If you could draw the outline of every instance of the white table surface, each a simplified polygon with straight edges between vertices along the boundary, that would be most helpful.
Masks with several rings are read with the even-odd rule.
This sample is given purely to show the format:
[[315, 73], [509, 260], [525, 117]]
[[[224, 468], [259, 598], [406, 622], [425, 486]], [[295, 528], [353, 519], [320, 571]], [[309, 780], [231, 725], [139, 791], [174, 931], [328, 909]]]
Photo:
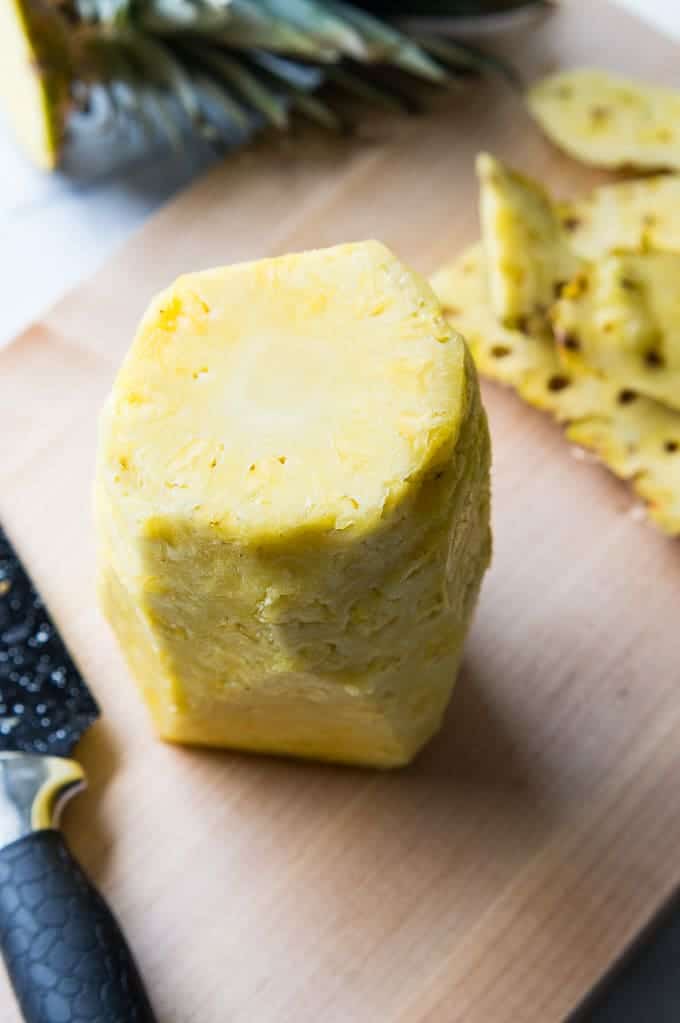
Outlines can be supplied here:
[[[2, 302], [0, 308], [0, 345], [6, 343], [69, 289], [87, 276], [160, 205], [190, 181], [206, 164], [206, 156], [165, 157], [128, 170], [110, 180], [87, 186], [79, 186], [35, 170], [16, 149], [6, 126], [0, 119], [0, 262]], [[680, 40], [680, 2], [676, 0], [617, 0], [624, 6], [640, 14]]]

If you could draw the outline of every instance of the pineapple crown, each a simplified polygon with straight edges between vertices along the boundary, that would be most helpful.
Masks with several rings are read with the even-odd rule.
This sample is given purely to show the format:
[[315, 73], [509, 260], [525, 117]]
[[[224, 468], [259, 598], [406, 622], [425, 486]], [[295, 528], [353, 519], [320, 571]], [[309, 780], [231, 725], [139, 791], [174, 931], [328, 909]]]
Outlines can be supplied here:
[[81, 113], [94, 107], [93, 96], [103, 97], [109, 121], [140, 126], [148, 134], [179, 146], [196, 134], [216, 145], [232, 145], [268, 125], [282, 131], [299, 114], [333, 130], [349, 126], [337, 98], [352, 97], [363, 104], [380, 105], [393, 110], [411, 110], [418, 106], [418, 83], [450, 88], [466, 76], [500, 72], [514, 82], [513, 72], [505, 63], [475, 47], [416, 28], [403, 29], [343, 0], [15, 0], [25, 23], [23, 29], [33, 46], [38, 74], [51, 79], [50, 95], [61, 95], [59, 108], [49, 102], [43, 106], [54, 122], [50, 135], [55, 141], [52, 164], [58, 162], [74, 108]]

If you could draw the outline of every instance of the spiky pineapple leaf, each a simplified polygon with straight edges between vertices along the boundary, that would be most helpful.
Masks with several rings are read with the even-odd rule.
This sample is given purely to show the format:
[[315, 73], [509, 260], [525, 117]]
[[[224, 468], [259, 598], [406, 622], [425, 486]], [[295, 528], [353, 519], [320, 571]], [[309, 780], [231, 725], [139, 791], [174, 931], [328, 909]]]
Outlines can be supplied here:
[[161, 41], [136, 33], [127, 33], [123, 43], [146, 72], [150, 81], [155, 81], [173, 93], [181, 107], [191, 122], [195, 124], [200, 120], [200, 107], [196, 96], [194, 83], [186, 69], [170, 48]]
[[250, 137], [257, 126], [248, 112], [223, 89], [219, 87], [211, 77], [198, 73], [196, 77], [197, 90], [205, 125], [204, 136], [219, 145], [235, 144]]
[[369, 62], [386, 62], [420, 77], [437, 82], [444, 82], [447, 76], [444, 68], [433, 59], [420, 47], [405, 35], [389, 25], [355, 7], [337, 0], [327, 0], [331, 6], [340, 13], [364, 35]]
[[422, 48], [446, 67], [459, 73], [488, 74], [497, 74], [505, 78], [515, 87], [521, 87], [521, 80], [512, 66], [493, 54], [482, 50], [469, 43], [462, 45], [454, 40], [415, 30], [413, 36]]
[[195, 47], [189, 44], [189, 51], [193, 50], [204, 69], [212, 71], [217, 79], [224, 84], [242, 100], [260, 114], [265, 121], [282, 130], [288, 126], [288, 108], [283, 98], [270, 88], [262, 77], [258, 77], [249, 70], [241, 60], [215, 50]]
[[[261, 12], [247, 10], [242, 13], [238, 10], [243, 0], [236, 0], [234, 7], [237, 12], [228, 26], [212, 36], [215, 40], [231, 47], [247, 51], [258, 48], [272, 52], [299, 57], [322, 63], [337, 60], [340, 56], [336, 49], [322, 45], [314, 38], [301, 31], [292, 25], [278, 23], [272, 18]], [[243, 3], [244, 8], [252, 5]]]
[[356, 29], [351, 20], [337, 15], [328, 0], [258, 0], [277, 22], [287, 22], [306, 34], [311, 35], [320, 46], [332, 52], [362, 60], [368, 57], [365, 39], [362, 33]]
[[310, 120], [324, 128], [334, 132], [340, 133], [346, 130], [347, 126], [340, 116], [329, 106], [313, 95], [299, 93], [291, 96], [291, 102], [294, 108]]
[[304, 64], [286, 57], [256, 49], [248, 54], [250, 61], [279, 80], [285, 82], [297, 90], [304, 92], [316, 90], [323, 84], [326, 73], [326, 67], [322, 72], [320, 68]]

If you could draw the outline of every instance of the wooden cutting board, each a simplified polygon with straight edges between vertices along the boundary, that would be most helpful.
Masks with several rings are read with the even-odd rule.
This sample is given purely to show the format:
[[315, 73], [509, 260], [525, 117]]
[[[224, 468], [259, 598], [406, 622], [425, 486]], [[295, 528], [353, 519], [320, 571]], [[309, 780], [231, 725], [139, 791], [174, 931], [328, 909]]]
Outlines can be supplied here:
[[[425, 273], [477, 235], [473, 156], [482, 147], [507, 158], [565, 194], [577, 193], [599, 178], [553, 150], [530, 124], [517, 98], [497, 83], [446, 99], [428, 119], [380, 125], [362, 145], [264, 145], [224, 164], [158, 215], [102, 270], [0, 353], [0, 515], [34, 575], [105, 713], [79, 749], [91, 786], [66, 813], [68, 838], [121, 917], [145, 973], [161, 1023], [456, 1023], [549, 1023], [562, 1019], [680, 878], [680, 636], [677, 620], [680, 547], [636, 520], [628, 491], [594, 464], [575, 460], [554, 425], [498, 388], [484, 388], [493, 431], [495, 555], [445, 728], [412, 768], [389, 775], [164, 746], [155, 740], [116, 647], [95, 606], [90, 492], [97, 412], [148, 298], [180, 271], [369, 236], [380, 237]], [[515, 59], [529, 77], [561, 65], [592, 62], [679, 85], [678, 48], [612, 7], [567, 5], [515, 46]], [[19, 1017], [2, 979], [0, 1017], [13, 1023]]]

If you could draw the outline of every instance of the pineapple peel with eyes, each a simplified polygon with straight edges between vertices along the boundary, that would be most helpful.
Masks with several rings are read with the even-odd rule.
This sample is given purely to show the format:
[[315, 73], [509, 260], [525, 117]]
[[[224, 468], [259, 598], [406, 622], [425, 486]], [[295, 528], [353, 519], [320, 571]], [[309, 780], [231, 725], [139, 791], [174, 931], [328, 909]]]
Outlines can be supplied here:
[[581, 68], [559, 72], [537, 81], [527, 92], [527, 105], [531, 114], [548, 137], [571, 156], [587, 164], [614, 169], [625, 167], [644, 169], [680, 169], [680, 91], [651, 85], [598, 69]]
[[551, 200], [539, 185], [488, 154], [482, 152], [477, 159], [477, 172], [480, 184], [480, 215], [491, 305], [496, 316], [506, 326], [539, 331], [544, 329], [546, 315], [559, 287], [573, 276], [582, 262], [569, 246], [561, 221]]
[[589, 264], [563, 290], [551, 313], [554, 332], [565, 368], [591, 369], [628, 387], [680, 411], [680, 253], [658, 252], [634, 253], [615, 253]]
[[584, 198], [556, 203], [556, 208], [571, 248], [581, 257], [587, 260], [597, 259], [619, 249], [647, 251], [680, 251], [680, 174], [660, 174], [644, 178], [603, 185]]
[[504, 327], [496, 318], [489, 303], [483, 245], [479, 242], [464, 251], [458, 259], [443, 267], [432, 276], [431, 283], [452, 326], [466, 338], [480, 374], [513, 388], [530, 404], [553, 415], [559, 422], [569, 421], [581, 416], [594, 413], [601, 403], [604, 384], [596, 377], [584, 374], [577, 384], [566, 386], [568, 380], [562, 368], [549, 330], [532, 336], [521, 330]]
[[503, 327], [496, 319], [489, 303], [482, 245], [478, 243], [465, 250], [460, 257], [435, 273], [431, 282], [453, 327], [466, 337], [480, 372], [490, 378], [511, 387], [529, 404], [549, 413], [564, 426], [567, 439], [591, 451], [616, 475], [631, 482], [632, 488], [647, 505], [649, 516], [659, 528], [670, 535], [680, 535], [680, 413], [582, 367], [572, 366], [565, 371], [552, 338], [548, 332], [535, 336]]

